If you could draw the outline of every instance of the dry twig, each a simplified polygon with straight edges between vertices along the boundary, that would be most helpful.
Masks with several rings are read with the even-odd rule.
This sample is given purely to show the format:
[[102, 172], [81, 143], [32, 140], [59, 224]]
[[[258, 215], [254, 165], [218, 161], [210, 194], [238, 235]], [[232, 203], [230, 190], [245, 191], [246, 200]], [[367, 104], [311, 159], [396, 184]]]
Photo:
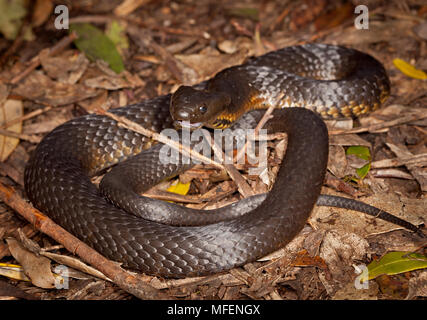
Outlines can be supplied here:
[[[266, 111], [261, 119], [257, 125], [254, 130], [254, 135], [256, 138], [259, 132], [259, 131], [264, 125], [271, 117], [272, 112], [274, 111], [275, 107], [274, 105], [271, 105]], [[239, 152], [236, 157], [236, 160], [238, 163], [245, 153], [249, 145], [249, 141], [246, 141], [245, 145], [244, 146]]]
[[[225, 169], [230, 177], [235, 182], [237, 186], [239, 191], [245, 198], [250, 196], [255, 195], [255, 193], [240, 173], [233, 164], [228, 164], [224, 164]], [[224, 153], [216, 144], [211, 138], [209, 134], [206, 131], [202, 131], [204, 135], [217, 157], [218, 158], [226, 160], [226, 156]]]
[[124, 117], [116, 115], [110, 112], [101, 109], [97, 109], [98, 113], [109, 117], [118, 122], [122, 126], [132, 131], [136, 132], [160, 142], [164, 143], [187, 156], [196, 158], [201, 161], [205, 163], [213, 165], [221, 169], [225, 169], [223, 165], [211, 159], [206, 157], [199, 153], [194, 151], [190, 148], [185, 146], [178, 142], [172, 140], [163, 135], [153, 131], [145, 128], [138, 124]]
[[[59, 41], [56, 45], [51, 48], [50, 47], [49, 56], [51, 56], [55, 55], [61, 51], [70, 44], [76, 39], [77, 39], [77, 35], [74, 31], [71, 34], [65, 37]], [[14, 77], [10, 82], [12, 84], [16, 84], [24, 78], [39, 66], [41, 62], [40, 59], [39, 55], [38, 55], [32, 59], [30, 65], [22, 72]]]
[[149, 285], [137, 277], [129, 273], [123, 269], [115, 262], [109, 260], [78, 239], [61, 227], [56, 224], [50, 219], [38, 210], [33, 207], [18, 195], [13, 188], [4, 185], [0, 182], [0, 199], [6, 204], [13, 209], [31, 223], [34, 227], [50, 237], [59, 243], [63, 244], [67, 250], [79, 256], [85, 261], [93, 266], [104, 274], [122, 289], [142, 299], [167, 299], [167, 296]]
[[32, 118], [48, 111], [52, 109], [54, 107], [50, 106], [46, 106], [46, 107], [42, 109], [38, 109], [26, 114], [22, 116], [9, 121], [1, 125], [0, 124], [0, 129], [5, 129], [8, 127], [26, 120], [28, 120]]
[[365, 127], [361, 127], [355, 128], [348, 130], [333, 130], [329, 131], [329, 135], [334, 135], [354, 133], [373, 132], [383, 129], [402, 124], [410, 122], [417, 120], [421, 120], [427, 118], [427, 114], [421, 115], [418, 113], [413, 113], [392, 120], [386, 121]]
[[31, 136], [26, 134], [19, 133], [3, 129], [0, 128], [0, 135], [6, 136], [19, 139], [22, 140], [28, 141], [32, 143], [36, 143], [36, 144], [40, 142], [40, 138], [35, 136]]

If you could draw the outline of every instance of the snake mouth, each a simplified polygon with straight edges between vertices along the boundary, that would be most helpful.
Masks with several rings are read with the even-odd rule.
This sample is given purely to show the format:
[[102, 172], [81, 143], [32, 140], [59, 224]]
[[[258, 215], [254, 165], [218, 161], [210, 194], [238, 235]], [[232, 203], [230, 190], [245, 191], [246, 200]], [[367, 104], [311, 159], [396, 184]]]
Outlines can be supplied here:
[[203, 123], [199, 122], [196, 122], [192, 123], [188, 121], [187, 121], [178, 120], [174, 121], [174, 126], [177, 128], [183, 128], [193, 130], [195, 130], [201, 127], [202, 127]]

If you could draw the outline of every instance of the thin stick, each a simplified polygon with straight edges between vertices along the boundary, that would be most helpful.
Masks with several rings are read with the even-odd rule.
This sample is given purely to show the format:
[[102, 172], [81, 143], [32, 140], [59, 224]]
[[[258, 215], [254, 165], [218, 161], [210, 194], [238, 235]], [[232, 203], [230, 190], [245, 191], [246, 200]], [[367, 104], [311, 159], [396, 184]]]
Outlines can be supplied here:
[[3, 185], [0, 181], [0, 199], [6, 204], [27, 220], [38, 230], [49, 236], [60, 244], [63, 244], [66, 249], [82, 258], [82, 259], [96, 268], [109, 278], [122, 289], [142, 299], [167, 299], [168, 297], [163, 293], [149, 285], [137, 277], [129, 273], [123, 269], [116, 263], [107, 259], [87, 245], [59, 226], [46, 216], [32, 206], [19, 196], [13, 188]]
[[427, 114], [421, 115], [417, 113], [413, 113], [402, 117], [372, 125], [371, 126], [355, 128], [348, 130], [335, 130], [329, 131], [329, 134], [332, 135], [346, 134], [353, 133], [372, 132], [394, 126], [417, 120], [421, 120], [427, 118]]
[[[128, 26], [127, 31], [129, 34], [133, 35], [139, 39], [140, 43], [143, 47], [149, 47], [153, 49], [153, 51], [163, 59], [164, 64], [176, 79], [181, 83], [186, 83], [187, 81], [185, 74], [183, 74], [182, 70], [179, 66], [180, 62], [168, 51], [156, 42], [148, 32], [141, 34], [141, 30], [135, 27]], [[193, 69], [193, 76], [196, 77], [197, 75]]]
[[[236, 184], [239, 191], [245, 198], [255, 195], [255, 193], [240, 173], [233, 164], [229, 164], [225, 163], [224, 165], [225, 169], [230, 177]], [[224, 153], [211, 138], [209, 134], [204, 130], [203, 133], [204, 135], [217, 157], [226, 161], [226, 156]]]
[[48, 111], [52, 109], [54, 107], [50, 106], [48, 106], [42, 109], [38, 109], [29, 113], [25, 114], [25, 115], [18, 118], [16, 118], [1, 125], [0, 124], [0, 129], [5, 129], [8, 127], [26, 120], [28, 120], [39, 115]]
[[[258, 135], [259, 131], [264, 125], [271, 117], [272, 112], [274, 111], [275, 107], [274, 105], [271, 105], [266, 111], [261, 119], [257, 125], [254, 130], [254, 133], [255, 137]], [[238, 163], [245, 153], [249, 145], [249, 141], [246, 141], [245, 145], [244, 146], [238, 153], [236, 157], [236, 160]]]
[[69, 24], [76, 23], [86, 23], [105, 24], [110, 22], [113, 20], [121, 20], [130, 24], [137, 25], [138, 28], [143, 29], [155, 30], [161, 32], [182, 36], [186, 36], [199, 38], [206, 39], [208, 35], [206, 35], [201, 32], [170, 27], [165, 27], [161, 25], [148, 25], [141, 20], [132, 16], [128, 16], [120, 17], [113, 15], [81, 15], [83, 16], [74, 17], [69, 19]]
[[97, 113], [107, 116], [118, 122], [119, 124], [128, 129], [141, 134], [168, 145], [169, 146], [182, 153], [188, 157], [192, 157], [196, 158], [204, 163], [211, 164], [218, 168], [225, 170], [225, 167], [221, 164], [199, 153], [194, 151], [190, 148], [170, 139], [163, 135], [153, 131], [145, 128], [138, 124], [124, 117], [116, 115], [107, 111], [101, 109], [97, 109]]
[[[77, 39], [77, 35], [74, 31], [71, 34], [61, 39], [56, 45], [51, 48], [50, 47], [49, 56], [51, 56], [55, 55], [61, 51], [70, 44], [76, 39]], [[22, 72], [13, 78], [10, 82], [12, 84], [16, 84], [25, 77], [38, 67], [41, 63], [39, 55], [38, 55], [31, 60], [31, 64]]]
[[182, 195], [166, 191], [160, 190], [151, 190], [141, 194], [144, 196], [149, 197], [160, 200], [177, 202], [186, 203], [199, 204], [203, 202], [203, 200], [199, 197], [201, 196]]
[[380, 160], [372, 162], [370, 167], [374, 169], [383, 168], [398, 167], [404, 165], [412, 165], [420, 167], [425, 166], [427, 165], [427, 153], [421, 153], [423, 154], [418, 154], [411, 156], [406, 156], [389, 159]]
[[41, 139], [38, 137], [28, 135], [24, 134], [18, 133], [11, 131], [3, 129], [0, 129], [0, 135], [6, 136], [19, 139], [22, 140], [28, 141], [32, 143], [39, 143]]

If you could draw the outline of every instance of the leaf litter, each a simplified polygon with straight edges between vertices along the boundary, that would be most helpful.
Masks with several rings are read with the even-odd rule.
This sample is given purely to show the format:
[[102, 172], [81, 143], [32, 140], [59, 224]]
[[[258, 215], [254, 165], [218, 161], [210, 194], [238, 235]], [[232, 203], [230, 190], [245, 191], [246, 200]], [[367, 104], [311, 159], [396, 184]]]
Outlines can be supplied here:
[[[39, 139], [56, 125], [79, 115], [93, 112], [98, 108], [114, 107], [171, 92], [183, 82], [194, 83], [207, 79], [222, 69], [242, 62], [250, 55], [304, 42], [315, 41], [348, 45], [371, 54], [384, 63], [392, 82], [392, 94], [383, 109], [357, 121], [331, 122], [330, 132], [347, 131], [355, 125], [358, 131], [350, 134], [331, 134], [329, 170], [342, 183], [364, 195], [360, 200], [384, 209], [415, 224], [425, 223], [425, 213], [426, 124], [425, 114], [427, 83], [419, 78], [423, 71], [419, 66], [427, 50], [410, 30], [424, 34], [418, 11], [425, 20], [426, 9], [415, 1], [406, 1], [412, 12], [394, 4], [374, 1], [368, 8], [375, 13], [367, 31], [354, 29], [352, 8], [337, 1], [308, 0], [279, 3], [267, 1], [263, 6], [254, 1], [233, 3], [204, 0], [193, 7], [191, 3], [163, 3], [138, 1], [123, 1], [123, 6], [93, 4], [89, 12], [83, 6], [74, 13], [72, 19], [83, 19], [97, 29], [96, 36], [102, 38], [113, 57], [93, 54], [93, 49], [71, 46], [50, 57], [47, 52], [31, 50], [31, 42], [19, 46], [13, 53], [22, 60], [11, 61], [0, 73], [0, 83], [7, 88], [5, 99], [0, 100], [4, 109], [6, 101], [12, 100], [20, 102], [25, 114], [46, 109], [18, 123], [27, 135]], [[386, 256], [388, 252], [411, 252], [419, 250], [421, 243], [409, 233], [391, 224], [361, 214], [333, 208], [316, 207], [306, 227], [289, 245], [266, 258], [224, 274], [193, 279], [169, 280], [147, 277], [147, 281], [160, 288], [168, 288], [169, 296], [184, 299], [206, 298], [237, 299], [245, 298], [264, 299], [356, 299], [387, 298], [385, 284], [377, 285], [376, 279], [370, 280], [370, 292], [354, 290], [355, 266], [361, 262], [368, 266], [375, 256]], [[241, 198], [234, 183], [219, 169], [207, 166], [196, 170], [183, 184], [191, 182], [183, 197], [200, 197], [204, 207], [223, 205]], [[4, 158], [1, 169], [2, 182], [22, 188], [16, 183], [29, 155], [36, 145], [21, 137], [10, 149], [12, 153]], [[130, 298], [111, 283], [93, 287], [83, 280], [71, 280], [80, 289], [70, 290], [70, 298]], [[33, 30], [41, 48], [51, 48], [66, 34], [56, 31], [53, 38], [45, 39], [40, 30], [52, 30], [52, 6], [44, 4], [35, 17], [39, 30]], [[354, 174], [359, 163], [344, 153], [348, 148], [368, 147], [370, 168], [358, 181], [348, 181], [344, 177]], [[410, 271], [410, 277], [398, 280], [407, 283], [406, 298], [424, 297], [425, 270]], [[278, 139], [269, 142], [269, 176], [277, 171], [281, 151], [277, 151]], [[255, 193], [266, 192], [271, 187], [255, 176], [246, 176]], [[27, 74], [22, 73], [37, 54], [41, 65]], [[15, 227], [13, 214], [3, 225], [10, 234]], [[46, 236], [29, 234], [36, 242], [45, 244], [49, 241]], [[322, 193], [346, 195], [334, 189], [324, 186]], [[63, 296], [50, 289], [42, 293], [51, 298]], [[4, 253], [1, 262], [16, 262], [11, 256]], [[0, 51], [11, 43], [0, 39]], [[3, 207], [0, 217], [10, 214], [10, 209]], [[110, 73], [100, 60], [116, 71]], [[238, 169], [244, 173], [249, 164], [245, 164]], [[89, 61], [86, 54], [98, 62]], [[68, 253], [62, 249], [57, 249], [58, 253]], [[14, 83], [15, 76], [23, 79]], [[196, 203], [187, 206], [202, 206]]]

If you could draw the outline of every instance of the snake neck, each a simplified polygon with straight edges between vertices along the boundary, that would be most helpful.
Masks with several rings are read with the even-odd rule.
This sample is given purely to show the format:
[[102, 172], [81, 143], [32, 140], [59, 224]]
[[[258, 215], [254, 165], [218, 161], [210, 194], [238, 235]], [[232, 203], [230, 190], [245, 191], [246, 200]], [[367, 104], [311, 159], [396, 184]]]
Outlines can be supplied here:
[[217, 114], [210, 120], [203, 123], [207, 127], [217, 129], [224, 129], [228, 128], [244, 114], [247, 112], [258, 109], [267, 109], [270, 105], [268, 101], [257, 88], [253, 87], [250, 81], [246, 81], [248, 75], [243, 68], [235, 67], [233, 68], [225, 69], [216, 75], [208, 84], [207, 90], [214, 96], [219, 95], [230, 97], [230, 103], [222, 105], [217, 109]]
[[265, 109], [270, 106], [266, 100], [266, 99], [261, 98], [259, 94], [252, 92], [250, 96], [243, 101], [239, 101], [243, 106], [239, 105], [239, 106], [234, 105], [226, 109], [222, 112], [212, 121], [206, 125], [211, 128], [218, 129], [225, 129], [231, 127], [235, 121], [237, 121], [241, 116], [247, 112], [258, 109]]

